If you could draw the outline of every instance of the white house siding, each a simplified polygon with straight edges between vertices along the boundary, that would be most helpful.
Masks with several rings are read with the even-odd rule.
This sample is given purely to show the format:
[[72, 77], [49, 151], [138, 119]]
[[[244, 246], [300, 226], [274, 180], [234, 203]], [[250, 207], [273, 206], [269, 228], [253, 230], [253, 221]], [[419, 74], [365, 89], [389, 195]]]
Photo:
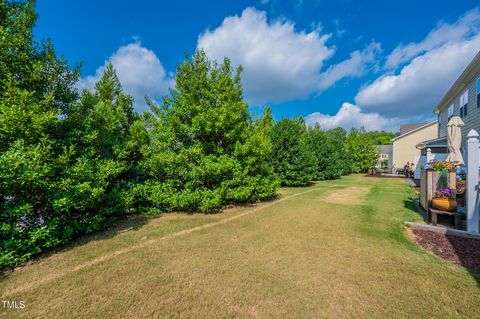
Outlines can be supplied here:
[[448, 106], [454, 103], [454, 116], [460, 116], [460, 96], [468, 87], [469, 93], [469, 97], [467, 107], [467, 116], [465, 116], [461, 119], [464, 121], [465, 125], [462, 129], [462, 149], [465, 149], [466, 145], [466, 136], [471, 129], [474, 129], [478, 132], [480, 132], [480, 105], [477, 105], [477, 93], [476, 81], [480, 78], [480, 74], [477, 74], [472, 80], [468, 82], [464, 89], [456, 96], [452, 100], [438, 115], [439, 127], [439, 137], [444, 137], [447, 135], [448, 113]]
[[447, 110], [449, 108], [446, 108], [440, 112], [438, 116], [438, 124], [439, 122], [438, 129], [438, 138], [444, 137], [447, 136], [447, 127], [446, 125], [448, 121], [448, 117]]
[[420, 149], [415, 146], [424, 141], [431, 140], [437, 137], [438, 129], [437, 121], [433, 121], [418, 128], [409, 132], [392, 139], [393, 145], [393, 167], [396, 169], [403, 168], [407, 162], [414, 163], [414, 166], [417, 167], [417, 163], [421, 155]]

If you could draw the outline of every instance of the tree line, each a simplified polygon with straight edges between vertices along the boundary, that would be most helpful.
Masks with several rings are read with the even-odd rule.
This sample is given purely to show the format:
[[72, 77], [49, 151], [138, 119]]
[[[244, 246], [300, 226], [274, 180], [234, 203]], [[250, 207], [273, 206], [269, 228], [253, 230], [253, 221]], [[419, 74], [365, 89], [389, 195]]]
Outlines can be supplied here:
[[140, 213], [153, 214], [175, 211], [215, 211], [227, 204], [253, 202], [274, 198], [279, 186], [304, 186], [316, 180], [334, 179], [346, 174], [363, 172], [374, 164], [378, 157], [373, 138], [364, 129], [353, 129], [348, 133], [342, 128], [324, 130], [317, 126], [308, 128], [302, 118], [274, 120], [269, 107], [259, 116], [251, 114], [244, 100], [241, 83], [241, 67], [234, 69], [227, 57], [220, 63], [208, 59], [204, 52], [198, 51], [178, 64], [175, 75], [175, 87], [160, 101], [147, 100], [150, 110], [141, 114], [134, 112], [134, 99], [124, 92], [112, 65], [108, 65], [93, 91], [78, 92], [75, 88], [80, 72], [80, 67], [70, 67], [65, 60], [57, 55], [50, 41], [36, 42], [33, 32], [36, 19], [34, 1], [18, 1], [0, 0], [0, 268], [12, 266], [25, 261], [37, 254], [70, 241], [75, 237], [109, 227], [122, 215]]

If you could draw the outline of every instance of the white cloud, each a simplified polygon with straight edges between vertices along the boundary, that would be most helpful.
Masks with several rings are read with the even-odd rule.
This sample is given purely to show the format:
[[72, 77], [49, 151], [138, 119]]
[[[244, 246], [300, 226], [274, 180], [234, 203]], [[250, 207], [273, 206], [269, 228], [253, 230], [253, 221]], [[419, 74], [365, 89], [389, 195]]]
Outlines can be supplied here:
[[382, 130], [395, 132], [399, 130], [399, 126], [402, 121], [400, 118], [389, 118], [382, 116], [377, 113], [364, 113], [359, 106], [349, 103], [343, 103], [341, 108], [338, 111], [336, 115], [323, 114], [318, 112], [312, 113], [305, 117], [306, 125], [313, 126], [317, 123], [324, 129], [330, 129], [338, 127], [342, 127], [348, 130], [352, 128], [359, 128], [363, 126], [367, 131]]
[[455, 42], [466, 38], [479, 32], [480, 28], [480, 13], [478, 8], [477, 8], [468, 12], [452, 24], [442, 22], [426, 36], [424, 40], [418, 43], [410, 43], [406, 45], [400, 45], [388, 56], [385, 65], [388, 68], [395, 68], [401, 64], [421, 54], [450, 42]]
[[433, 109], [475, 55], [480, 49], [480, 35], [470, 40], [466, 40], [455, 43], [449, 43], [428, 52], [414, 59], [396, 75], [384, 75], [359, 91], [354, 101], [366, 111], [373, 111], [388, 115], [415, 115], [431, 113]]
[[388, 71], [368, 85], [364, 86], [357, 94], [354, 102], [367, 112], [377, 112], [383, 115], [392, 116], [422, 115], [431, 114], [434, 108], [468, 64], [480, 50], [480, 11], [476, 9], [466, 14], [452, 25], [442, 23], [425, 37], [421, 42], [397, 47], [387, 59], [386, 65], [392, 67], [403, 65], [398, 72]]
[[133, 43], [120, 47], [102, 66], [98, 67], [95, 74], [81, 79], [78, 84], [79, 89], [93, 90], [96, 82], [100, 79], [107, 64], [111, 62], [117, 73], [119, 79], [125, 92], [131, 95], [135, 98], [135, 109], [140, 112], [146, 110], [147, 106], [144, 98], [146, 94], [154, 99], [168, 93], [168, 88], [173, 85], [173, 80], [168, 76], [160, 61], [154, 52], [142, 46], [138, 43]]
[[313, 93], [317, 93], [330, 86], [342, 78], [361, 75], [363, 68], [360, 64], [367, 63], [371, 56], [365, 52], [354, 52], [350, 59], [328, 69], [326, 73], [322, 75], [322, 69], [326, 61], [333, 56], [335, 48], [326, 44], [331, 34], [322, 35], [320, 29], [309, 32], [296, 30], [293, 22], [286, 20], [267, 21], [266, 13], [252, 8], [246, 8], [240, 16], [227, 17], [218, 28], [206, 31], [198, 37], [197, 48], [205, 50], [206, 54], [212, 59], [221, 60], [225, 57], [229, 57], [234, 65], [241, 65], [245, 68], [242, 76], [245, 96], [249, 103], [258, 104], [268, 102], [282, 102], [290, 100], [304, 98]]
[[330, 67], [319, 76], [319, 88], [322, 90], [331, 86], [341, 79], [348, 77], [358, 77], [365, 74], [367, 66], [375, 61], [377, 54], [381, 51], [380, 44], [373, 42], [362, 51], [355, 51], [351, 53], [350, 58]]

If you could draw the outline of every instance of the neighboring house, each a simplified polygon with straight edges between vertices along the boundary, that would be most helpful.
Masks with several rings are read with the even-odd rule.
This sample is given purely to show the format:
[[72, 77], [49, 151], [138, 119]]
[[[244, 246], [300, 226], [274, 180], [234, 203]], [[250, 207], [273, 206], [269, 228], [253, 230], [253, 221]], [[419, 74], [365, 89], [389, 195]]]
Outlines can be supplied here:
[[466, 141], [466, 137], [471, 128], [480, 133], [480, 51], [470, 63], [436, 107], [434, 111], [438, 116], [438, 138], [447, 137], [447, 123], [452, 116], [460, 116], [465, 124], [462, 130], [462, 153], [465, 153]]
[[406, 124], [400, 126], [400, 135], [392, 139], [393, 144], [392, 147], [392, 171], [394, 172], [398, 169], [402, 169], [406, 163], [414, 163], [414, 167], [416, 170], [418, 166], [417, 164], [421, 155], [421, 150], [416, 147], [420, 142], [433, 139], [438, 136], [438, 128], [437, 121], [433, 121], [428, 123]]
[[392, 170], [392, 156], [393, 146], [391, 145], [375, 145], [379, 153], [378, 164], [377, 164], [380, 168], [382, 163], [383, 162], [387, 162], [387, 171], [390, 173]]

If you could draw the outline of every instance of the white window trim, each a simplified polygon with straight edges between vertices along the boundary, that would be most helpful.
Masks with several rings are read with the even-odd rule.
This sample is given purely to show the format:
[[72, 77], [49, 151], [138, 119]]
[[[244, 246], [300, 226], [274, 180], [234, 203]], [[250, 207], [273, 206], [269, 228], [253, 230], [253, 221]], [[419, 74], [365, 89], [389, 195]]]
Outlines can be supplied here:
[[467, 88], [460, 96], [459, 101], [459, 105], [460, 117], [464, 117], [468, 114], [465, 114], [465, 110], [467, 110], [469, 98], [469, 91]]

